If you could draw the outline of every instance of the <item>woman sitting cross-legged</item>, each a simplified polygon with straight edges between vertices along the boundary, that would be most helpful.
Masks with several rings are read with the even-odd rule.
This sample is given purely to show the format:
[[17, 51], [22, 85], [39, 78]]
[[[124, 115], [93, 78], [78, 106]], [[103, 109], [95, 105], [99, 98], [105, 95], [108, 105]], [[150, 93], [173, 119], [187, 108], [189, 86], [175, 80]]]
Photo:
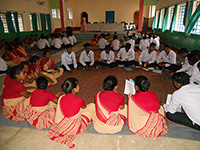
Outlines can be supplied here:
[[117, 80], [115, 76], [109, 76], [104, 80], [103, 87], [105, 91], [99, 93], [95, 95], [95, 97], [96, 115], [93, 122], [95, 130], [100, 133], [116, 133], [121, 131], [124, 124], [125, 124], [127, 113], [127, 108], [124, 104], [124, 97], [116, 91], [118, 86], [117, 85]]
[[[46, 89], [48, 85], [48, 80], [44, 77], [40, 76], [42, 77], [37, 78], [36, 82], [37, 84], [37, 89], [31, 93], [30, 100], [30, 105], [27, 107], [26, 116], [27, 121], [33, 126], [39, 129], [49, 128], [52, 124], [55, 118], [56, 108], [57, 99], [55, 95], [52, 93], [48, 91], [46, 91]], [[53, 101], [54, 103], [50, 102]], [[57, 96], [59, 96], [58, 94]]]
[[20, 65], [12, 67], [10, 70], [9, 74], [11, 79], [9, 79], [9, 80], [5, 85], [3, 93], [3, 104], [4, 102], [3, 110], [3, 114], [5, 118], [18, 122], [25, 120], [25, 113], [26, 109], [29, 104], [29, 97], [30, 93], [28, 92], [27, 91], [25, 87], [21, 82], [23, 80], [25, 80], [26, 76], [26, 71], [25, 73], [23, 64], [20, 64]]
[[137, 93], [135, 95], [129, 96], [128, 103], [128, 126], [130, 131], [140, 136], [146, 137], [150, 137], [151, 138], [160, 136], [168, 132], [168, 128], [167, 128], [164, 116], [164, 110], [161, 106], [159, 110], [159, 101], [156, 94], [153, 92], [148, 91], [148, 90], [150, 86], [150, 81], [144, 76], [137, 76], [135, 79], [135, 89]]
[[75, 147], [75, 143], [73, 142], [77, 134], [80, 134], [86, 131], [87, 124], [91, 122], [95, 111], [95, 107], [93, 103], [90, 104], [86, 106], [83, 99], [75, 96], [79, 91], [80, 87], [79, 82], [77, 79], [73, 78], [69, 78], [65, 80], [65, 81], [62, 85], [62, 90], [67, 94], [61, 95], [58, 101], [56, 113], [55, 122], [50, 129], [48, 136], [50, 139], [56, 142], [67, 145], [70, 149]]

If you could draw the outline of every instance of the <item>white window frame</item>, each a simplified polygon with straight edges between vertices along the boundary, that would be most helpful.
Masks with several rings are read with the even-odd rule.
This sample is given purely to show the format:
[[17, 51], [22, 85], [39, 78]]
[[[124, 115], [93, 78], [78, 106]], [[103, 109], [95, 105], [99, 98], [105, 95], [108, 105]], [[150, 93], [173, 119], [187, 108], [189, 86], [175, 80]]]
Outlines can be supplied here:
[[52, 18], [57, 18], [57, 13], [56, 9], [52, 9], [51, 13], [52, 11]]
[[73, 13], [72, 8], [67, 8], [68, 14], [68, 19], [71, 19], [72, 21], [73, 17]]
[[165, 29], [170, 30], [170, 28], [171, 24], [174, 11], [175, 6], [171, 6], [173, 7], [169, 7], [168, 18], [167, 28]]
[[[192, 34], [196, 34], [200, 35], [200, 17], [195, 24], [193, 31], [191, 32]], [[193, 7], [192, 14], [193, 14], [197, 7], [197, 4], [200, 5], [200, 0], [195, 1], [193, 3]], [[197, 30], [196, 31], [196, 29], [197, 29]]]
[[38, 31], [41, 31], [42, 30], [41, 21], [40, 14], [36, 14], [37, 22], [37, 27]]
[[6, 12], [0, 12], [0, 16], [3, 23], [4, 29], [4, 33], [9, 33], [8, 27], [6, 19]]
[[31, 31], [33, 31], [32, 20], [32, 16], [33, 15], [29, 14], [30, 26]]
[[163, 9], [165, 8], [161, 9], [160, 21], [159, 19], [160, 22], [159, 27], [159, 29], [162, 29], [163, 20], [164, 20], [165, 9]]
[[[182, 32], [186, 31], [185, 30], [185, 26], [183, 25], [184, 17], [185, 12], [183, 13], [183, 16], [180, 16], [180, 11], [183, 11], [184, 10], [185, 11], [185, 8], [183, 10], [179, 10], [181, 9], [181, 7], [185, 6], [186, 8], [186, 3], [179, 5], [178, 6], [176, 17], [175, 27], [175, 31]], [[182, 22], [180, 25], [180, 21], [182, 21]], [[181, 27], [179, 26], [181, 25]]]
[[151, 18], [155, 16], [156, 12], [156, 5], [151, 5], [153, 6], [149, 6], [149, 18]]
[[158, 11], [157, 9], [156, 14], [155, 27], [156, 28], [157, 28], [158, 22], [159, 10]]

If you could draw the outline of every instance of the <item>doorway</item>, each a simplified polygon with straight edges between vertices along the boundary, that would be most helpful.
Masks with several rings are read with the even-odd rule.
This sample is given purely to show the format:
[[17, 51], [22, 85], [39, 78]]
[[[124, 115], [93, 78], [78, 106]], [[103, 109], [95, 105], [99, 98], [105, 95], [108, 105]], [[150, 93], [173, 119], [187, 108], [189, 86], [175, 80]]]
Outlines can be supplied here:
[[106, 11], [106, 23], [114, 23], [115, 21], [115, 11]]
[[139, 10], [135, 11], [133, 15], [133, 19], [137, 29], [138, 29], [139, 17]]
[[82, 18], [85, 17], [86, 19], [86, 23], [88, 23], [88, 16], [87, 12], [82, 12], [81, 15], [81, 21], [82, 23]]

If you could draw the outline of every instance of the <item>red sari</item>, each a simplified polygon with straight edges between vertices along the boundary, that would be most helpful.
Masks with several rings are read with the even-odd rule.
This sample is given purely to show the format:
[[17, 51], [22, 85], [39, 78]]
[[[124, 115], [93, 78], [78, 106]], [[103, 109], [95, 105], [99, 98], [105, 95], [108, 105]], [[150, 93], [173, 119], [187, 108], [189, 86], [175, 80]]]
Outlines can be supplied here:
[[7, 54], [10, 59], [17, 65], [19, 65], [21, 63], [19, 55], [15, 50], [13, 50], [7, 53]]
[[18, 46], [16, 49], [17, 53], [21, 56], [24, 57], [27, 61], [29, 59], [25, 49], [21, 46]]

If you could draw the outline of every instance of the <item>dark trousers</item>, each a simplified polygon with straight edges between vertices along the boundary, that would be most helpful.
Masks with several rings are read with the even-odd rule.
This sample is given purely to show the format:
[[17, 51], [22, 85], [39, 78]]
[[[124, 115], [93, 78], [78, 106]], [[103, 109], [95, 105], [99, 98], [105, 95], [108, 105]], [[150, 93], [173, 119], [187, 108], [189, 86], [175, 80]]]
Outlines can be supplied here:
[[175, 114], [170, 114], [172, 113], [168, 112], [166, 113], [166, 117], [170, 120], [179, 124], [181, 124], [195, 129], [200, 130], [200, 125], [194, 124], [193, 123], [185, 113], [176, 112]]
[[[169, 64], [171, 65], [167, 67], [163, 67], [158, 64], [155, 65], [161, 70], [164, 68], [167, 69], [171, 72], [175, 72], [180, 69], [181, 69], [181, 67], [175, 64]], [[168, 64], [166, 62], [162, 62], [161, 64]]]
[[134, 65], [139, 66], [139, 63], [134, 60], [130, 61], [123, 61], [117, 60], [116, 63], [118, 65], [125, 65], [123, 66], [127, 67], [131, 65]]
[[[146, 67], [155, 67], [156, 65], [155, 61], [154, 63], [149, 64], [148, 63]], [[142, 62], [142, 66], [144, 67], [144, 63], [146, 62]]]
[[[98, 66], [99, 62], [97, 61], [96, 60], [92, 66], [90, 66], [90, 63], [92, 62], [85, 62], [86, 66], [93, 68], [97, 68], [95, 67]], [[79, 61], [78, 66], [78, 68], [85, 68], [85, 66], [83, 66]]]
[[0, 74], [3, 74], [7, 72], [7, 70], [5, 71], [1, 71], [0, 69]]
[[108, 64], [105, 62], [101, 62], [103, 61], [99, 62], [99, 65], [102, 66], [108, 66], [110, 68], [116, 67], [118, 65], [114, 62], [113, 62], [109, 64]]
[[[76, 69], [74, 68], [74, 64], [69, 64], [71, 65], [68, 65], [71, 70], [72, 70]], [[68, 71], [64, 65], [62, 65], [59, 67], [64, 69], [64, 72]]]

